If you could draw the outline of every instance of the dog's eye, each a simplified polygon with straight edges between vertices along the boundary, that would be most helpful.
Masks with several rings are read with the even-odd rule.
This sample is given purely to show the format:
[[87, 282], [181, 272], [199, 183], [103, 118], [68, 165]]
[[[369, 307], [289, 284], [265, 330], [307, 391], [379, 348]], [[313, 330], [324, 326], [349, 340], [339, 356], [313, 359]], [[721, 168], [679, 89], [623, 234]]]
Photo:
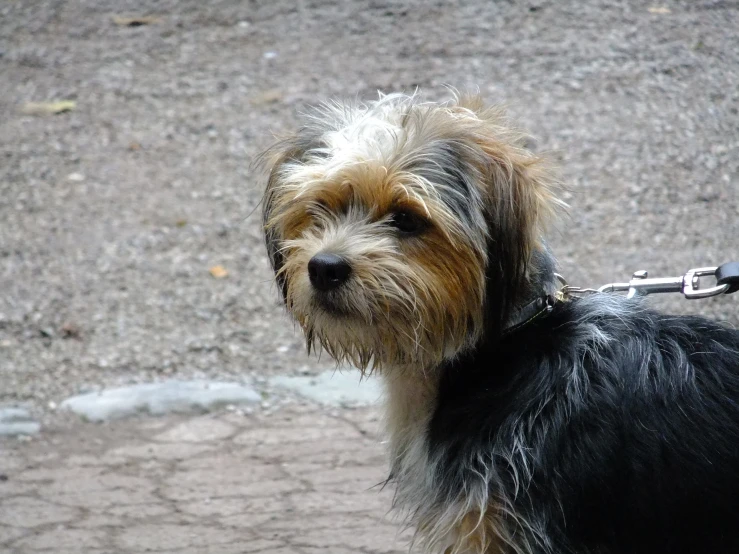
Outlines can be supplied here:
[[428, 222], [423, 218], [413, 213], [406, 211], [393, 212], [389, 221], [389, 224], [399, 231], [403, 235], [408, 236], [420, 234], [423, 231], [428, 227]]

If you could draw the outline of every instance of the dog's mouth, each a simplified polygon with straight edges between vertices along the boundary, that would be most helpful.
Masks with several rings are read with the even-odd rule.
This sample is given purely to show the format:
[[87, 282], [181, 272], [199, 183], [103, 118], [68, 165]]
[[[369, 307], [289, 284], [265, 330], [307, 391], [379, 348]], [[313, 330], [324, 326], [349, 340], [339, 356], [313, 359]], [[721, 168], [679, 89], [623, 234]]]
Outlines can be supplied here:
[[347, 305], [341, 294], [333, 291], [324, 292], [320, 291], [315, 291], [313, 298], [314, 307], [316, 311], [330, 317], [337, 318], [347, 318], [352, 316], [352, 312]]

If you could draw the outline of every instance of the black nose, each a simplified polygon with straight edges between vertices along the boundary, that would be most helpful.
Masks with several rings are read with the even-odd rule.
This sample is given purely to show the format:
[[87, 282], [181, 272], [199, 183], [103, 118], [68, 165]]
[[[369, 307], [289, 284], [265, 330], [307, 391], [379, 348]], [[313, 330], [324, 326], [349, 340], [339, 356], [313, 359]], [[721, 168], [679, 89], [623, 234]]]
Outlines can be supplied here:
[[346, 282], [351, 272], [351, 267], [342, 257], [332, 254], [321, 253], [312, 257], [308, 264], [309, 277], [312, 284], [317, 290], [326, 291], [337, 288]]

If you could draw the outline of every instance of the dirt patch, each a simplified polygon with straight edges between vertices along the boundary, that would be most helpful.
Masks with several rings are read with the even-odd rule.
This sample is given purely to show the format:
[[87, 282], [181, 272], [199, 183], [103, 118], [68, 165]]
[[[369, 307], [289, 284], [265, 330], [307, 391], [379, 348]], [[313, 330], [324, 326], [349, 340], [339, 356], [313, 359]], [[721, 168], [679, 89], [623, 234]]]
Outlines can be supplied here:
[[[551, 241], [571, 282], [589, 286], [626, 278], [638, 268], [663, 276], [739, 257], [739, 88], [739, 41], [736, 2], [675, 0], [667, 10], [651, 10], [643, 1], [476, 2], [274, 1], [162, 2], [153, 13], [147, 2], [126, 2], [124, 14], [118, 2], [90, 0], [83, 2], [4, 2], [0, 8], [0, 357], [1, 401], [30, 400], [39, 407], [85, 388], [172, 377], [207, 378], [314, 371], [332, 364], [306, 358], [300, 337], [283, 315], [263, 251], [257, 207], [264, 181], [249, 165], [275, 134], [291, 128], [302, 106], [331, 96], [373, 97], [377, 91], [421, 89], [430, 99], [448, 98], [444, 83], [461, 88], [478, 87], [488, 100], [509, 103], [512, 114], [537, 136], [536, 149], [553, 151], [572, 190], [572, 214]], [[675, 297], [660, 303], [673, 311], [705, 313], [739, 324], [735, 297], [691, 303]], [[74, 108], [54, 115], [24, 114], [27, 102], [74, 102]], [[151, 18], [152, 24], [117, 25], [113, 17]], [[210, 269], [219, 266], [226, 272], [216, 279]]]

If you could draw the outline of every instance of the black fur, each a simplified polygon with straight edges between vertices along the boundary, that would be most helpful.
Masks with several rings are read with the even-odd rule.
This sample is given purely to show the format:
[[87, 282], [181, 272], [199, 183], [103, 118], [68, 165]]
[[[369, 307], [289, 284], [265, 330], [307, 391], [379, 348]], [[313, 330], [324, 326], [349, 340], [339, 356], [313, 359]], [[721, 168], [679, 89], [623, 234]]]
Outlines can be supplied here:
[[705, 554], [739, 552], [739, 332], [700, 317], [674, 317], [658, 313], [637, 302], [613, 295], [599, 294], [558, 304], [549, 315], [500, 340], [489, 335], [477, 349], [444, 366], [437, 407], [428, 432], [431, 457], [439, 460], [437, 484], [452, 497], [487, 473], [490, 498], [510, 498], [514, 512], [536, 527], [549, 544], [534, 537], [531, 530], [507, 520], [522, 543], [530, 544], [532, 553], [581, 554]]

